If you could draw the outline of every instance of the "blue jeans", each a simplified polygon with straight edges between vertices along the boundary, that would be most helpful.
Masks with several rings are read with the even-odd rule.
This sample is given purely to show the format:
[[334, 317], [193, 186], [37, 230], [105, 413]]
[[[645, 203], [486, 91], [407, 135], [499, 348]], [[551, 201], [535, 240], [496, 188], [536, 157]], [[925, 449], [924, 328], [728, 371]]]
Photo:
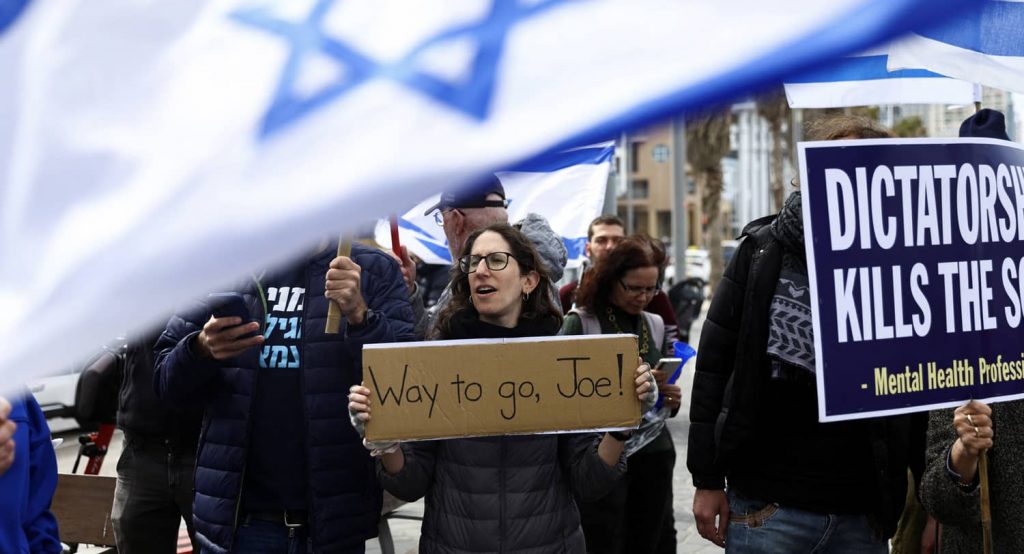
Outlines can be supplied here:
[[728, 494], [730, 517], [726, 539], [726, 552], [749, 554], [799, 553], [829, 554], [848, 553], [883, 554], [888, 552], [887, 540], [870, 526], [867, 515], [851, 515], [821, 514], [748, 499], [729, 489]]
[[[252, 520], [241, 524], [237, 529], [231, 552], [235, 553], [256, 554], [306, 554], [314, 552], [305, 527], [298, 528], [289, 537], [289, 529], [282, 523], [266, 521]], [[210, 552], [204, 549], [203, 554]]]

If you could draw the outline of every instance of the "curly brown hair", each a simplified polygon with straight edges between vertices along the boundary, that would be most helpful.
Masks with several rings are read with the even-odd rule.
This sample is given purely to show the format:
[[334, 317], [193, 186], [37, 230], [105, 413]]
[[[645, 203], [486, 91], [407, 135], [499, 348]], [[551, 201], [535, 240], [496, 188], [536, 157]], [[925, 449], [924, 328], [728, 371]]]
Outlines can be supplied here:
[[[552, 301], [550, 291], [552, 287], [550, 279], [542, 264], [540, 256], [528, 238], [519, 230], [507, 224], [495, 224], [473, 232], [468, 238], [459, 256], [469, 255], [476, 240], [485, 232], [498, 233], [509, 245], [512, 256], [518, 263], [521, 275], [535, 270], [539, 276], [538, 285], [522, 306], [521, 319], [538, 319], [551, 318], [560, 326], [562, 319], [561, 312]], [[476, 309], [470, 301], [470, 288], [468, 274], [463, 273], [456, 262], [451, 269], [451, 301], [439, 312], [433, 338], [445, 338], [451, 336], [451, 323], [458, 314], [466, 312], [478, 317]]]
[[594, 314], [608, 305], [614, 287], [627, 272], [636, 268], [651, 267], [661, 268], [667, 259], [660, 243], [646, 236], [632, 235], [621, 241], [606, 255], [601, 257], [582, 281], [577, 292], [576, 303]]
[[806, 140], [825, 141], [846, 138], [866, 139], [887, 138], [893, 138], [892, 133], [877, 122], [866, 117], [853, 115], [838, 114], [821, 117], [808, 123], [806, 129]]

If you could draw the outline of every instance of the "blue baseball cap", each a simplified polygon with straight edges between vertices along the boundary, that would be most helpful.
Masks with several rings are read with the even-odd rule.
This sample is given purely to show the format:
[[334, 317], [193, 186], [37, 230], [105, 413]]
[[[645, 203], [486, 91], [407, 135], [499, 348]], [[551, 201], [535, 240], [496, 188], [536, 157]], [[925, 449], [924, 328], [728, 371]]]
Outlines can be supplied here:
[[[499, 179], [493, 173], [481, 183], [454, 191], [447, 191], [442, 194], [438, 203], [426, 210], [424, 215], [428, 215], [436, 210], [495, 207], [508, 207], [504, 189]], [[500, 196], [502, 200], [489, 200], [488, 195], [495, 194]]]

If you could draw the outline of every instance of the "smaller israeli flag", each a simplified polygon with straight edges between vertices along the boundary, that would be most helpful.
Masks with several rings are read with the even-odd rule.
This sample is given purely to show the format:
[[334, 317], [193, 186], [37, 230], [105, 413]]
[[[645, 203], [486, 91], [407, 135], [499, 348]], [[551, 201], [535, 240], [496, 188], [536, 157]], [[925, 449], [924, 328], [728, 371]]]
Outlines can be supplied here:
[[891, 48], [888, 69], [923, 68], [953, 77], [996, 88], [1024, 93], [1024, 0], [990, 0], [961, 11], [945, 24], [919, 34], [915, 34]]
[[[510, 222], [518, 221], [531, 212], [545, 217], [554, 231], [562, 237], [568, 253], [567, 267], [577, 267], [585, 258], [584, 247], [590, 222], [601, 214], [614, 146], [612, 142], [553, 153], [509, 170], [496, 173], [504, 188], [509, 202], [508, 210]], [[425, 199], [399, 218], [400, 242], [428, 264], [451, 264], [451, 258], [443, 228], [436, 223], [433, 214], [424, 215], [424, 211], [438, 202], [439, 194]], [[389, 222], [382, 220], [376, 224], [375, 241], [390, 248], [391, 242]]]
[[889, 71], [887, 67], [888, 61], [887, 48], [883, 47], [855, 55], [842, 58], [834, 64], [823, 69], [787, 79], [784, 85], [790, 108], [823, 108], [889, 104], [968, 104], [974, 100], [973, 83], [948, 78], [940, 74], [921, 69]]

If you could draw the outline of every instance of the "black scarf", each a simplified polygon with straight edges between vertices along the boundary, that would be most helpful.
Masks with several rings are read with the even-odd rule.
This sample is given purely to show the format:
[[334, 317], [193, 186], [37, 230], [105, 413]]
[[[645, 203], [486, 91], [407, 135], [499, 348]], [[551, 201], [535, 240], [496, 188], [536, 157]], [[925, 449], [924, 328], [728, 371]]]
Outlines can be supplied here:
[[543, 336], [553, 336], [559, 331], [558, 321], [552, 317], [542, 319], [520, 318], [515, 328], [508, 328], [481, 321], [475, 310], [464, 310], [452, 316], [450, 336], [444, 336], [443, 339], [477, 339], [500, 338], [513, 338]]
[[[769, 315], [769, 338], [767, 351], [769, 356], [787, 364], [801, 368], [813, 374], [815, 370], [815, 358], [810, 295], [806, 265], [800, 191], [790, 195], [778, 217], [772, 222], [771, 233], [783, 246], [783, 260], [776, 291], [771, 303]], [[773, 371], [773, 377], [784, 377], [785, 369], [777, 366]]]

